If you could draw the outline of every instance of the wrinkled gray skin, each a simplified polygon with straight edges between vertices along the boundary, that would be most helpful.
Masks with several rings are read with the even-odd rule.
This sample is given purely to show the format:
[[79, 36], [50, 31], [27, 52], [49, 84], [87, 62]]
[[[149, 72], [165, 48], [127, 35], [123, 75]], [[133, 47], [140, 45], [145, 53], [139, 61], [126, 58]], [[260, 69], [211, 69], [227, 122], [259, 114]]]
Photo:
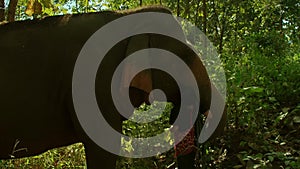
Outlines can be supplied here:
[[[158, 7], [152, 7], [126, 13], [104, 12], [98, 13], [50, 17], [42, 20], [16, 22], [2, 25], [0, 27], [0, 75], [1, 79], [0, 86], [0, 159], [17, 158], [36, 155], [53, 148], [69, 145], [73, 143], [82, 142], [85, 148], [87, 159], [87, 165], [89, 169], [99, 168], [108, 169], [115, 169], [116, 156], [98, 147], [83, 131], [78, 121], [73, 107], [72, 96], [72, 77], [74, 65], [82, 46], [93, 33], [110, 21], [129, 13], [145, 11], [163, 12], [170, 13], [166, 9]], [[111, 126], [120, 131], [122, 118], [113, 105], [110, 92], [110, 86], [112, 74], [118, 64], [129, 54], [143, 47], [127, 50], [131, 38], [119, 42], [105, 57], [97, 73], [104, 75], [104, 80], [96, 79], [96, 92], [98, 104], [104, 116]], [[176, 117], [180, 101], [180, 96], [175, 82], [167, 75], [156, 70], [152, 70], [152, 88], [160, 88], [165, 91], [169, 101], [175, 104], [171, 119], [171, 124]], [[201, 98], [200, 113], [207, 111], [210, 105], [210, 83], [206, 72], [200, 60], [194, 61], [186, 61], [191, 65], [200, 65], [192, 68], [201, 91]], [[165, 48], [184, 58], [188, 55], [195, 55], [192, 51], [185, 48], [179, 48], [177, 42], [173, 45], [169, 38], [157, 35], [148, 35], [151, 47]], [[130, 91], [131, 102], [136, 106], [148, 101], [148, 93], [143, 89], [131, 86]], [[190, 162], [194, 157], [193, 155], [178, 161], [186, 166], [181, 168], [192, 168]], [[185, 165], [184, 161], [188, 162], [189, 166]]]

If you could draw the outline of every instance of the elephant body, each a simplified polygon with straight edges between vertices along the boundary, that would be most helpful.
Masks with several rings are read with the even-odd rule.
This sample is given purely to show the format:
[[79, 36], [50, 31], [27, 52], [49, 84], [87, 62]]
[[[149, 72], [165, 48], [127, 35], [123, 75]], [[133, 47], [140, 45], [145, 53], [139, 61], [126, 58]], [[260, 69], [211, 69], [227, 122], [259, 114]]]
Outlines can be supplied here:
[[[18, 158], [36, 155], [53, 148], [64, 146], [79, 142], [83, 143], [85, 147], [88, 168], [114, 168], [117, 156], [110, 153], [97, 146], [86, 134], [79, 123], [72, 103], [72, 77], [75, 64], [80, 51], [85, 43], [93, 33], [107, 23], [125, 15], [138, 12], [159, 12], [170, 13], [167, 9], [159, 7], [151, 7], [129, 12], [103, 12], [87, 14], [69, 15], [49, 17], [41, 20], [23, 21], [0, 25], [0, 75], [1, 79], [0, 86], [0, 159]], [[191, 49], [179, 48], [179, 42], [173, 42], [170, 38], [160, 35], [148, 34], [129, 38], [121, 41], [109, 51], [100, 65], [95, 83], [97, 100], [104, 117], [116, 130], [121, 131], [121, 122], [124, 118], [117, 111], [110, 96], [110, 85], [113, 72], [119, 63], [130, 53], [149, 47], [166, 49], [184, 58], [188, 55], [195, 55]], [[147, 71], [135, 77], [129, 90], [131, 102], [136, 107], [144, 102], [148, 102], [149, 90], [159, 88], [166, 92], [167, 98], [176, 106], [172, 112], [171, 123], [176, 118], [180, 104], [180, 96], [178, 88], [175, 82], [171, 77], [159, 70], [149, 70], [151, 75], [143, 80]], [[201, 98], [200, 112], [203, 113], [209, 109], [210, 103], [210, 83], [205, 69], [199, 59], [187, 61], [190, 65], [199, 85]], [[148, 44], [139, 46], [139, 38], [143, 39], [144, 35]], [[122, 84], [119, 91], [123, 91]], [[196, 61], [198, 66], [193, 66]]]

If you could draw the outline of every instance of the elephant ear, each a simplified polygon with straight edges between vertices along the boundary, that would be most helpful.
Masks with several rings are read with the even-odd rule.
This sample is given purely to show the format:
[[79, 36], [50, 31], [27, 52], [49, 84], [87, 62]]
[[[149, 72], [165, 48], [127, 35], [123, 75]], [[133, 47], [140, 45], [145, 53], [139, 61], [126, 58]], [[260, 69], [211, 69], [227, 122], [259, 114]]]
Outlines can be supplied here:
[[[133, 87], [144, 91], [148, 93], [150, 93], [152, 89], [152, 79], [151, 70], [147, 70], [139, 71], [138, 68], [140, 63], [136, 60], [129, 59], [131, 60], [126, 60], [124, 65], [122, 78], [121, 83], [121, 88], [128, 87], [126, 84], [130, 84], [130, 87]], [[145, 34], [141, 34], [143, 35], [137, 35], [130, 38], [128, 43], [126, 52], [125, 56], [127, 57], [135, 52], [139, 51], [140, 50], [149, 48], [149, 35]], [[140, 56], [143, 57], [143, 61], [150, 66], [150, 61], [149, 56]], [[131, 79], [132, 75], [133, 75], [136, 74], [133, 79]]]

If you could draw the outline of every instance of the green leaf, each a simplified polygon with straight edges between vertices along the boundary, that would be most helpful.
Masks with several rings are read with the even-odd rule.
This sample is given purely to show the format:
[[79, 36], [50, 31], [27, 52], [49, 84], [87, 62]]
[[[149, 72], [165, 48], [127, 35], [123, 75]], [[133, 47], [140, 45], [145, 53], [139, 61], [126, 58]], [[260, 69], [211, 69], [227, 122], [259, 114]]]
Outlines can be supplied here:
[[273, 156], [269, 156], [267, 157], [270, 162], [273, 162], [274, 161], [274, 157]]
[[232, 167], [235, 169], [243, 168], [243, 165], [236, 165]]
[[300, 123], [300, 116], [296, 116], [293, 118], [293, 122], [296, 123]]
[[263, 88], [252, 86], [254, 87], [249, 87], [243, 88], [244, 91], [250, 94], [255, 93], [259, 93], [263, 92], [264, 89]]

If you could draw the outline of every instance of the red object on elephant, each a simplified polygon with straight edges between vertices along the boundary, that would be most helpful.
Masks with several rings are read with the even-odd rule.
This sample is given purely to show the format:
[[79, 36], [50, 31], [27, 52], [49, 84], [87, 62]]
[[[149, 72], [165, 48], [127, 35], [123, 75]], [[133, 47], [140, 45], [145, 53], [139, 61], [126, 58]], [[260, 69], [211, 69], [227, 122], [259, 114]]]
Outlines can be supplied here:
[[[192, 127], [181, 141], [181, 142], [176, 145], [175, 146], [175, 158], [182, 155], [186, 155], [194, 151], [195, 151], [194, 140], [195, 142], [195, 131], [194, 127]], [[182, 137], [182, 135], [186, 133], [186, 132], [182, 133], [178, 133], [175, 135], [179, 137], [175, 137], [175, 140]]]

